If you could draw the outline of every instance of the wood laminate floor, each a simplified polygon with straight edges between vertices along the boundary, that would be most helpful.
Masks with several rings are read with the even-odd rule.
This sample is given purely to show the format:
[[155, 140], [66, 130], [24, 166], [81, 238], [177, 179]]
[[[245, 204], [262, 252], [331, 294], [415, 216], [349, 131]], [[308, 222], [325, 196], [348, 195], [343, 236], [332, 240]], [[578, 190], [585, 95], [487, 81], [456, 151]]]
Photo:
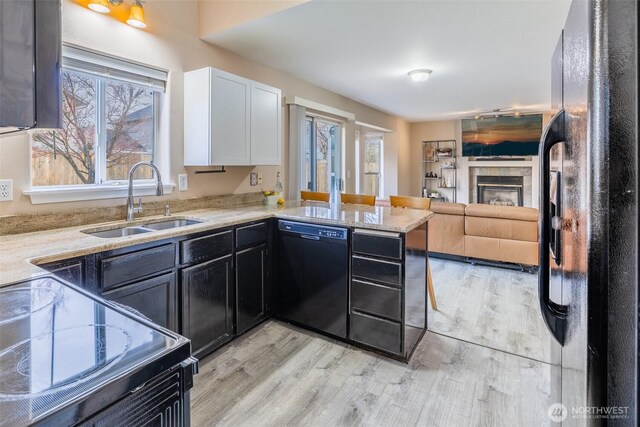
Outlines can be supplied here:
[[424, 337], [409, 364], [397, 362], [276, 321], [268, 321], [203, 361], [192, 392], [192, 425], [197, 426], [506, 426], [548, 426], [547, 409], [549, 405], [549, 365], [429, 332]]
[[[447, 426], [549, 426], [547, 411], [550, 402], [550, 368], [548, 364], [529, 358], [537, 352], [523, 357], [431, 332], [426, 333], [408, 365], [277, 321], [269, 320], [202, 361], [191, 395], [192, 426]], [[508, 349], [532, 348], [533, 344], [509, 344], [514, 321], [521, 322], [510, 310], [500, 311], [509, 304], [496, 301], [515, 293], [521, 296], [531, 291], [530, 280], [512, 272], [488, 267], [475, 267], [450, 261], [434, 260], [432, 267], [440, 312], [428, 319], [430, 323], [436, 319], [441, 330], [465, 340], [477, 339], [483, 330], [497, 341], [487, 340], [492, 348], [502, 339]], [[487, 301], [492, 306], [480, 310], [471, 305], [473, 315], [463, 316], [462, 310], [464, 302]], [[458, 275], [447, 274], [450, 280], [437, 282], [436, 277], [448, 271]], [[503, 289], [500, 283], [507, 280], [514, 289]], [[474, 317], [480, 324], [475, 329], [468, 325]], [[469, 274], [460, 269], [465, 266], [469, 269]]]
[[431, 268], [439, 311], [434, 311], [429, 305], [428, 318], [428, 329], [431, 331], [549, 363], [551, 339], [543, 320], [539, 307], [537, 287], [537, 274], [522, 272], [455, 261], [439, 259], [430, 257]]

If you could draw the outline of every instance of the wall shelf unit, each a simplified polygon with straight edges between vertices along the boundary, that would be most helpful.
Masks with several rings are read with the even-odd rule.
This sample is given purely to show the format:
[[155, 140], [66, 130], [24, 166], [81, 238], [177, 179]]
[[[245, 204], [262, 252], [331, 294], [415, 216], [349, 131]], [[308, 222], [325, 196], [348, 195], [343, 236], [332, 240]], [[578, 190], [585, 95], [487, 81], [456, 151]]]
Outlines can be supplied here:
[[[433, 140], [429, 141], [422, 141], [422, 171], [421, 178], [422, 196], [431, 198], [439, 201], [456, 202], [457, 171], [456, 140]], [[435, 192], [439, 193], [437, 197], [430, 197], [429, 195]]]

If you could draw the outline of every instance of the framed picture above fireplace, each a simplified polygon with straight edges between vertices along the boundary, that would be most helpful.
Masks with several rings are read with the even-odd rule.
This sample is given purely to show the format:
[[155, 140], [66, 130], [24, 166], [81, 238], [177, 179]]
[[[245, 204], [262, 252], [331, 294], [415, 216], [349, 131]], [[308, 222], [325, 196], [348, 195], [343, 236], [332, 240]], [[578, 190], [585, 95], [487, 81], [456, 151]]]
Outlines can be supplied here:
[[482, 117], [478, 119], [462, 119], [462, 146], [463, 156], [483, 157], [488, 156], [492, 157], [507, 156], [530, 156], [538, 154], [538, 147], [542, 131], [542, 114], [534, 114], [530, 115], [489, 117]]

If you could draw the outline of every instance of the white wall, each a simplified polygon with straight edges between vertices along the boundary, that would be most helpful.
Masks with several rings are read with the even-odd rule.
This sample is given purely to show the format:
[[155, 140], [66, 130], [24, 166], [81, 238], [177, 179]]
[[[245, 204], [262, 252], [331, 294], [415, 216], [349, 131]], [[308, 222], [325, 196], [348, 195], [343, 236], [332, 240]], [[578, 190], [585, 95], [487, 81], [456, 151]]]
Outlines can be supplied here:
[[[251, 61], [199, 39], [197, 0], [154, 0], [144, 4], [148, 26], [147, 30], [139, 30], [125, 24], [122, 9], [111, 15], [97, 14], [73, 0], [63, 0], [63, 41], [170, 71], [162, 116], [162, 126], [158, 150], [167, 181], [176, 182], [178, 173], [188, 173], [190, 191], [174, 193], [164, 198], [191, 198], [212, 195], [256, 191], [257, 187], [249, 186], [249, 171], [262, 172], [265, 189], [274, 184], [277, 171], [282, 171], [282, 182], [287, 183], [288, 132], [287, 111], [283, 105], [283, 164], [278, 167], [229, 167], [226, 174], [193, 175], [194, 168], [184, 168], [183, 160], [183, 72], [208, 66], [214, 67], [280, 88], [284, 97], [297, 96], [353, 113], [358, 120], [396, 131], [395, 145], [405, 147], [409, 142], [408, 123], [400, 118], [379, 111], [279, 71]], [[34, 205], [21, 192], [30, 188], [30, 149], [29, 138], [25, 133], [1, 138], [0, 179], [14, 179], [14, 201], [0, 203], [0, 215], [60, 211], [79, 208], [122, 205], [125, 199]], [[354, 126], [347, 126], [346, 139], [347, 147], [352, 146], [355, 135]], [[390, 176], [397, 175], [397, 163], [387, 162]]]

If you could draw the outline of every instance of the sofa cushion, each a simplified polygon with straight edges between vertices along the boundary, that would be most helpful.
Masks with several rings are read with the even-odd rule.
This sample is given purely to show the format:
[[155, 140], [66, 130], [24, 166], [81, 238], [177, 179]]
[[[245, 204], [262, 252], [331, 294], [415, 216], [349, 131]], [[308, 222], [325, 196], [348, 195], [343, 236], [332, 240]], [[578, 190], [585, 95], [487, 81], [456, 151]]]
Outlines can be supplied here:
[[459, 203], [437, 202], [431, 202], [430, 210], [437, 214], [461, 215], [465, 215], [465, 209], [466, 205]]
[[538, 226], [537, 222], [484, 217], [465, 216], [465, 229], [464, 233], [467, 235], [485, 237], [522, 241], [538, 242]]
[[464, 256], [464, 221], [465, 217], [462, 215], [437, 213], [427, 222], [429, 231], [428, 238], [429, 251]]
[[483, 204], [470, 204], [466, 206], [465, 213], [467, 216], [478, 217], [499, 218], [516, 220], [538, 222], [538, 209], [533, 208], [514, 206], [503, 206]]

